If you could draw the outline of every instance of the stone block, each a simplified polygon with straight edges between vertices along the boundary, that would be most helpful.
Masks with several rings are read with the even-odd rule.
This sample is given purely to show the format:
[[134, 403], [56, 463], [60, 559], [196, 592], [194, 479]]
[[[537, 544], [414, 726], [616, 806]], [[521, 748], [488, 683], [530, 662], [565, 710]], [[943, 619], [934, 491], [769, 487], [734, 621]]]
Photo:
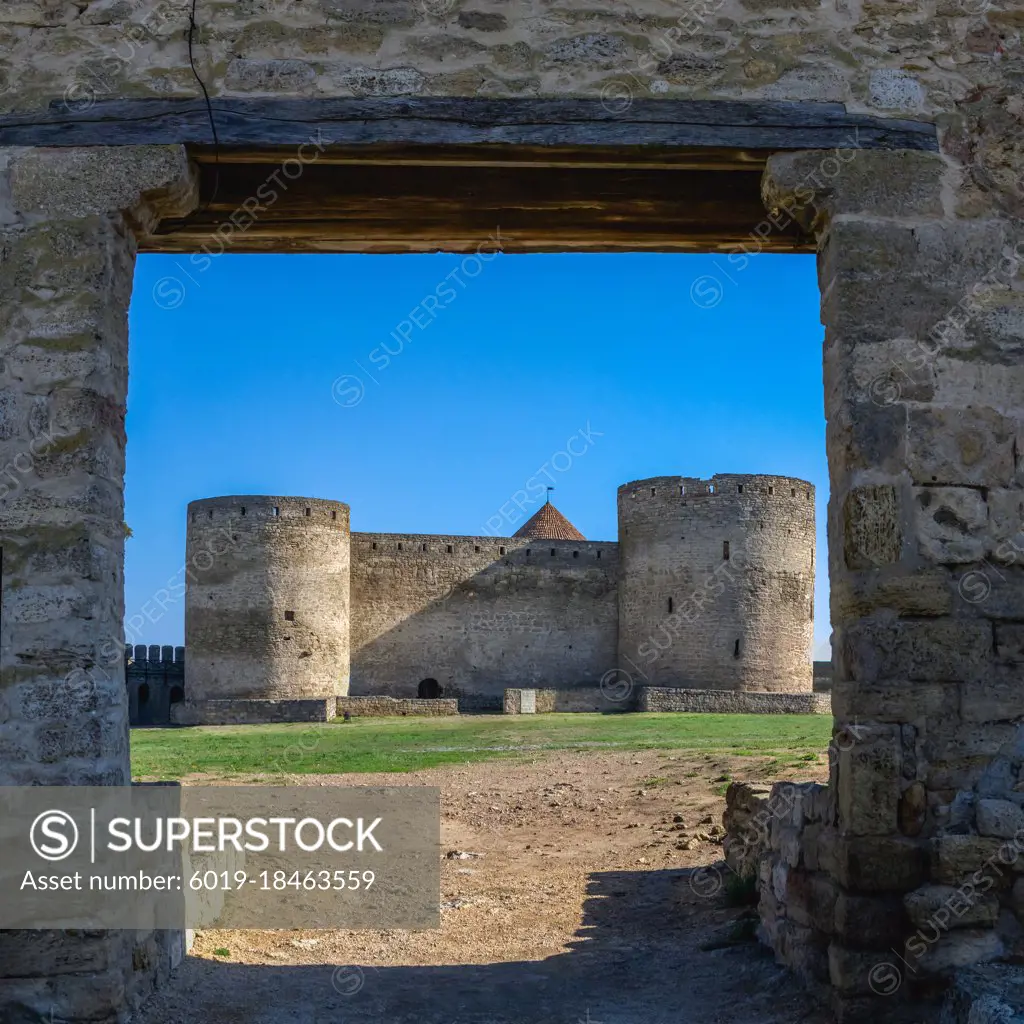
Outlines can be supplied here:
[[1015, 803], [1005, 800], [988, 798], [978, 800], [976, 818], [978, 831], [981, 835], [1009, 839], [1019, 834], [1024, 838], [1024, 810]]
[[904, 681], [882, 681], [868, 682], [845, 680], [834, 683], [832, 693], [833, 713], [837, 720], [864, 720], [899, 723], [914, 719], [942, 719], [959, 713], [960, 687], [954, 683], [927, 683]]
[[906, 926], [906, 912], [899, 896], [867, 896], [839, 890], [834, 909], [834, 922], [835, 934], [844, 947], [868, 950], [883, 948], [902, 943]]
[[924, 87], [916, 76], [907, 71], [897, 68], [875, 68], [871, 73], [869, 79], [869, 101], [871, 106], [886, 110], [905, 111], [923, 110], [926, 103], [926, 92]]
[[925, 785], [919, 781], [914, 781], [902, 793], [899, 800], [898, 813], [899, 830], [901, 834], [912, 838], [918, 836], [923, 832], [927, 818], [927, 791]]
[[1010, 565], [1024, 565], [1024, 488], [994, 488], [989, 490], [986, 497], [989, 513], [990, 548], [989, 555], [995, 561]]
[[949, 721], [938, 721], [930, 723], [923, 741], [923, 751], [928, 762], [933, 764], [965, 758], [981, 757], [988, 759], [995, 757], [1006, 743], [1011, 741], [1016, 733], [1016, 727], [1009, 723], [985, 724], [959, 722], [954, 719]]
[[988, 622], [960, 620], [909, 621], [881, 616], [844, 625], [840, 639], [842, 644], [841, 661], [850, 679], [865, 682], [902, 679], [925, 682], [940, 680], [965, 682], [983, 679], [990, 673], [992, 657], [992, 627]]
[[999, 660], [1007, 664], [1016, 665], [1024, 664], [1024, 624], [997, 624], [995, 626], [995, 635], [996, 655]]
[[595, 67], [618, 67], [627, 58], [631, 48], [626, 39], [620, 36], [601, 33], [587, 33], [580, 35], [556, 40], [546, 48], [545, 56], [548, 61], [554, 64], [579, 64]]
[[1017, 964], [989, 964], [957, 970], [942, 1007], [941, 1024], [1021, 1024], [1020, 1008], [1024, 1005], [1024, 973]]
[[836, 842], [836, 877], [845, 889], [867, 893], [901, 892], [916, 888], [923, 879], [925, 868], [925, 853], [917, 842], [898, 836], [873, 836], [841, 837]]
[[881, 281], [895, 281], [905, 276], [908, 266], [912, 266], [917, 254], [916, 230], [911, 224], [875, 219], [842, 218], [834, 221], [830, 226], [819, 256], [819, 273], [823, 288], [851, 281], [869, 281], [877, 284]]
[[838, 829], [834, 827], [825, 827], [817, 837], [817, 851], [818, 869], [837, 879], [840, 874], [839, 858], [840, 838]]
[[791, 868], [784, 860], [778, 859], [771, 861], [770, 890], [778, 904], [785, 906], [788, 882], [788, 878]]
[[836, 574], [832, 578], [831, 599], [834, 620], [856, 619], [868, 616], [879, 610], [891, 609], [906, 617], [935, 617], [952, 614], [955, 606], [963, 602], [957, 591], [959, 575], [939, 565], [905, 570], [903, 566], [895, 566], [887, 571], [869, 570]]
[[930, 870], [933, 881], [949, 885], [957, 885], [981, 870], [994, 877], [1003, 872], [1013, 863], [1012, 851], [1007, 852], [1005, 841], [995, 838], [969, 835], [947, 835], [936, 837], [931, 841]]
[[891, 952], [881, 953], [851, 948], [838, 941], [833, 941], [828, 947], [829, 980], [834, 989], [843, 994], [878, 994], [877, 981], [879, 971], [892, 957]]
[[845, 835], [889, 835], [896, 830], [901, 784], [900, 738], [897, 729], [891, 726], [862, 726], [855, 735], [855, 742], [840, 749], [838, 755], [838, 783], [837, 787], [840, 831]]
[[949, 807], [948, 825], [946, 831], [952, 834], [968, 834], [973, 831], [977, 799], [976, 794], [970, 790], [960, 790], [956, 794]]
[[915, 927], [928, 933], [943, 932], [953, 928], [994, 927], [999, 915], [999, 899], [993, 891], [979, 892], [972, 886], [954, 887], [950, 885], [931, 885], [923, 886], [906, 895], [903, 902], [908, 916]]
[[1007, 293], [1005, 276], [1000, 277], [1000, 270], [1005, 274], [1008, 256], [1017, 239], [1016, 228], [1010, 221], [996, 218], [977, 219], [940, 219], [914, 226], [917, 249], [913, 264], [907, 271], [925, 279], [939, 279], [951, 285], [957, 292], [958, 308], [947, 318], [948, 325], [960, 327], [966, 317], [973, 317], [996, 295], [1001, 297]]
[[16, 209], [25, 214], [41, 214], [52, 218], [103, 215], [118, 211], [136, 211], [144, 202], [153, 205], [160, 216], [184, 216], [198, 204], [198, 185], [183, 146], [146, 146], [100, 147], [57, 149], [25, 149], [15, 158], [10, 169], [11, 199]]
[[1017, 878], [1013, 884], [1010, 900], [1010, 905], [1018, 920], [1024, 922], [1024, 878]]
[[1024, 717], [1024, 689], [1020, 685], [1019, 678], [1012, 678], [993, 671], [988, 679], [971, 681], [963, 685], [961, 693], [961, 714], [964, 722], [988, 722], [1005, 721]]
[[[919, 339], [902, 337], [881, 339], [876, 333], [868, 333], [862, 341], [855, 335], [827, 330], [823, 364], [824, 388], [827, 408], [839, 407], [846, 401], [853, 403], [869, 402], [880, 409], [906, 402], [927, 403], [934, 399], [934, 367], [930, 352]], [[852, 263], [856, 266], [856, 255], [851, 253]], [[822, 271], [823, 280], [828, 276]]]
[[908, 412], [908, 439], [907, 452], [908, 466], [913, 482], [918, 485], [944, 485], [952, 487], [1007, 487], [1013, 479], [1015, 471], [1014, 451], [1017, 429], [1015, 421], [990, 408], [975, 406], [967, 408], [931, 407], [911, 408]]
[[806, 869], [812, 872], [822, 870], [820, 863], [819, 850], [820, 837], [825, 826], [821, 824], [812, 824], [805, 827], [800, 835], [800, 859]]
[[[880, 278], [875, 280], [841, 279], [821, 283], [823, 296], [821, 308], [821, 320], [840, 335], [856, 335], [866, 343], [875, 344], [893, 338], [910, 338], [927, 339], [944, 321], [962, 298], [962, 288], [949, 279], [952, 275], [947, 271], [930, 279], [922, 275], [920, 264], [905, 264], [903, 275], [896, 282]], [[947, 404], [941, 391], [936, 387], [934, 400]], [[933, 360], [933, 365], [938, 369], [938, 362]]]
[[1019, 563], [998, 563], [994, 561], [959, 567], [963, 570], [957, 585], [962, 613], [992, 620], [1024, 621], [1024, 559]]
[[801, 845], [801, 829], [791, 826], [783, 826], [777, 830], [773, 829], [772, 846], [777, 853], [780, 861], [790, 867], [797, 867], [800, 861]]
[[308, 62], [295, 59], [277, 59], [257, 60], [237, 58], [229, 63], [224, 81], [226, 86], [233, 91], [271, 93], [281, 91], [288, 91], [301, 93], [311, 91], [317, 77], [317, 72]]
[[988, 509], [984, 498], [979, 490], [959, 487], [926, 487], [914, 489], [914, 520], [919, 552], [924, 559], [943, 564], [971, 563], [982, 559], [989, 545], [988, 532]]
[[851, 489], [843, 503], [843, 545], [845, 565], [849, 569], [873, 569], [900, 561], [903, 540], [899, 502], [896, 488], [889, 486], [869, 486]]
[[772, 944], [778, 961], [788, 967], [803, 979], [812, 982], [827, 981], [828, 975], [827, 938], [815, 929], [800, 925], [786, 918], [777, 923]]
[[[996, 756], [989, 760], [982, 775], [975, 788], [978, 798], [989, 798], [1014, 800], [1016, 796], [1016, 787], [1018, 776], [1017, 768], [1009, 756]], [[1017, 733], [1016, 726], [1002, 724], [985, 726], [987, 732], [990, 728], [996, 736], [1010, 744]], [[977, 823], [977, 804], [975, 810], [975, 820]]]
[[506, 17], [502, 14], [495, 12], [464, 10], [459, 12], [458, 23], [462, 28], [484, 32], [494, 32], [504, 30], [508, 25]]
[[95, 973], [58, 975], [52, 978], [35, 977], [31, 978], [0, 979], [0, 1007], [14, 1007], [24, 1021], [73, 1021], [77, 1024], [105, 1024], [125, 1017], [126, 997], [123, 966], [119, 966]]
[[994, 930], [964, 929], [947, 933], [936, 942], [927, 943], [917, 935], [907, 941], [906, 958], [926, 974], [945, 974], [957, 968], [998, 960], [1005, 950], [1002, 940]]
[[905, 469], [906, 453], [906, 407], [901, 404], [883, 404], [864, 398], [859, 390], [850, 395], [829, 396], [830, 416], [826, 426], [826, 445], [833, 474], [842, 479], [869, 473], [877, 479], [881, 474], [890, 479], [898, 479]]
[[964, 757], [943, 761], [927, 762], [924, 772], [924, 781], [930, 793], [943, 794], [965, 787], [977, 785], [984, 774], [987, 762], [985, 757]]
[[0, 962], [3, 976], [10, 978], [47, 978], [54, 975], [85, 973], [100, 973], [121, 965], [124, 949], [123, 934], [119, 932], [21, 931], [0, 931]]
[[910, 151], [891, 153], [858, 149], [853, 157], [843, 152], [840, 172], [829, 178], [822, 177], [821, 169], [824, 158], [836, 155], [831, 151], [779, 153], [769, 159], [762, 187], [763, 198], [767, 206], [806, 211], [801, 218], [804, 223], [812, 223], [814, 211], [826, 211], [832, 216], [847, 214], [865, 214], [874, 218], [943, 217], [942, 192], [946, 166], [939, 154]]
[[834, 882], [823, 873], [798, 870], [791, 870], [788, 875], [784, 905], [786, 909], [787, 916], [798, 924], [829, 935], [833, 932], [833, 918], [838, 889]]
[[[1024, 297], [1019, 292], [993, 289], [986, 302], [981, 303], [963, 326], [962, 337], [955, 353], [998, 366], [1008, 366], [1019, 365], [1024, 354]], [[1003, 277], [1003, 281], [1010, 280], [1010, 266]]]

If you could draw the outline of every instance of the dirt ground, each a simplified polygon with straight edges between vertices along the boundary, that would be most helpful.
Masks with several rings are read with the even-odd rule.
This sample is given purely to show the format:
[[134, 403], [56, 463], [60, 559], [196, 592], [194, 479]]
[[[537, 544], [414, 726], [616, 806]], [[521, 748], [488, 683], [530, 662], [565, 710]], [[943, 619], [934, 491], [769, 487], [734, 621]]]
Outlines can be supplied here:
[[[205, 931], [198, 934], [193, 952], [171, 981], [135, 1018], [136, 1024], [406, 1024], [820, 1024], [830, 1018], [754, 941], [741, 941], [748, 909], [728, 907], [713, 872], [693, 872], [719, 859], [724, 790], [729, 778], [764, 779], [767, 759], [648, 751], [639, 753], [561, 752], [525, 763], [495, 762], [441, 767], [403, 775], [294, 776], [286, 781], [296, 785], [433, 785], [442, 790], [442, 928], [428, 932]], [[823, 763], [774, 772], [769, 779], [824, 779], [827, 770]]]

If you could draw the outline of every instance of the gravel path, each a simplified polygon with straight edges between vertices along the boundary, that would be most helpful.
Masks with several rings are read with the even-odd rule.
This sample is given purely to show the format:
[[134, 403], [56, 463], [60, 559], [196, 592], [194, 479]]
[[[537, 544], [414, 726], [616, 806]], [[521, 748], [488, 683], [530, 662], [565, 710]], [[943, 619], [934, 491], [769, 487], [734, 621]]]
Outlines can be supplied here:
[[[720, 820], [722, 776], [756, 777], [762, 759], [593, 751], [537, 757], [532, 763], [455, 766], [399, 776], [296, 777], [298, 784], [359, 785], [379, 783], [442, 786], [445, 846], [473, 856], [445, 860], [442, 872], [442, 929], [432, 932], [205, 932], [173, 979], [134, 1019], [137, 1024], [565, 1024], [825, 1024], [830, 1018], [754, 941], [728, 945], [744, 912], [696, 894], [689, 880], [693, 868], [718, 858], [710, 821]], [[813, 764], [800, 777], [821, 774]]]

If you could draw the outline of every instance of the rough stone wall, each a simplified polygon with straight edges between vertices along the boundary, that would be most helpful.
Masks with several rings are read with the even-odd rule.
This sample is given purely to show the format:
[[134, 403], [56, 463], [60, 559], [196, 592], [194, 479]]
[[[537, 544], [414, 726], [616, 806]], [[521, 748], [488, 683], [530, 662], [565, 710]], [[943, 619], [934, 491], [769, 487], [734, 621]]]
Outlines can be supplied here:
[[505, 690], [502, 711], [506, 714], [578, 713], [601, 713], [634, 710], [634, 701], [624, 702], [611, 700], [602, 686], [580, 686], [571, 688], [527, 689], [510, 688]]
[[458, 702], [453, 699], [431, 699], [399, 698], [368, 696], [350, 696], [338, 698], [336, 704], [338, 717], [347, 712], [354, 717], [391, 717], [398, 716], [441, 717], [459, 714]]
[[651, 687], [638, 687], [636, 710], [646, 712], [732, 713], [749, 714], [831, 714], [831, 699], [827, 694], [807, 693], [766, 693]]
[[813, 633], [814, 546], [814, 489], [808, 482], [784, 477], [717, 475], [708, 481], [682, 477], [661, 477], [624, 484], [618, 491], [619, 537], [622, 572], [619, 601], [619, 650], [624, 663], [631, 661], [642, 671], [645, 685], [800, 693], [812, 689], [810, 651]]
[[335, 717], [336, 698], [284, 699], [250, 699], [234, 697], [227, 699], [188, 701], [172, 705], [170, 712], [171, 724], [188, 726], [201, 725], [248, 725], [307, 722], [326, 722]]
[[726, 807], [723, 817], [724, 836], [723, 841], [723, 853], [727, 868], [740, 880], [755, 884], [759, 880], [761, 859], [768, 853], [770, 838], [771, 810], [770, 806], [771, 786], [741, 782], [733, 782], [728, 786], [725, 797]]
[[[128, 147], [112, 152], [58, 152], [0, 149], [0, 547], [3, 551], [3, 613], [0, 619], [0, 785], [128, 785], [130, 778], [128, 755], [128, 702], [123, 663], [123, 489], [128, 320], [135, 251], [134, 229], [159, 214], [187, 213], [196, 197], [183, 151], [175, 147]], [[168, 971], [180, 946], [169, 933], [0, 931], [0, 1020], [86, 1020], [99, 1024], [118, 1022]]]
[[480, 537], [353, 533], [352, 538], [352, 694], [416, 697], [418, 684], [429, 677], [438, 680], [445, 697], [478, 696], [492, 699], [499, 710], [506, 687], [595, 685], [616, 663], [617, 579], [617, 544]]
[[[836, 917], [843, 920], [871, 913], [871, 903], [856, 893], [841, 890], [828, 869], [835, 867], [832, 825], [835, 819], [835, 803], [828, 787], [815, 783], [779, 783], [774, 785], [762, 812], [769, 816], [764, 828], [764, 844], [758, 866], [759, 910], [761, 921], [760, 939], [773, 947], [779, 959], [811, 982], [828, 983], [833, 955], [842, 971], [856, 970], [848, 953], [830, 945]], [[879, 876], [876, 881], [884, 885], [886, 878]], [[866, 973], [873, 965], [865, 964]]]
[[[981, 102], [973, 90], [1003, 83], [1014, 74], [1020, 28], [1018, 6], [1011, 0], [854, 4], [800, 0], [705, 0], [681, 6], [668, 0], [576, 4], [561, 0], [527, 0], [514, 4], [475, 0], [262, 0], [258, 3], [199, 5], [196, 64], [213, 97], [275, 95], [604, 96], [615, 110], [624, 108], [630, 96], [841, 101], [858, 108], [900, 112], [950, 113], [960, 105]], [[117, 97], [198, 97], [186, 50], [187, 4], [158, 0], [55, 2], [51, 0], [19, 0], [0, 10], [0, 103], [5, 109], [36, 110], [65, 95], [76, 104]]]
[[[991, 161], [998, 146], [965, 110], [962, 126], [978, 132], [966, 150], [946, 135], [947, 157], [927, 154], [809, 153], [772, 156], [762, 185], [767, 206], [795, 216], [818, 234], [830, 485], [829, 548], [833, 637], [835, 746], [829, 790], [834, 813], [817, 838], [818, 862], [836, 889], [835, 913], [829, 918], [824, 894], [813, 908], [815, 925], [828, 937], [828, 971], [842, 1019], [857, 1020], [876, 1011], [871, 998], [885, 993], [890, 1013], [931, 973], [905, 970], [892, 954], [910, 941], [904, 896], [926, 885], [946, 884], [951, 870], [932, 854], [945, 824], [942, 809], [981, 780], [1024, 716], [1017, 637], [1024, 614], [1020, 432], [1024, 416], [1024, 368], [1017, 357], [1021, 347], [1020, 262], [1023, 252], [1019, 197], [1004, 179], [961, 167], [958, 159]], [[973, 949], [980, 958], [992, 952], [988, 938]], [[1007, 148], [1016, 145], [1009, 122], [1003, 121]], [[990, 95], [986, 108], [993, 117], [999, 101]], [[1018, 159], [1003, 149], [1007, 168]]]
[[257, 496], [235, 496], [190, 502], [188, 510], [186, 563], [199, 571], [187, 573], [185, 617], [186, 650], [186, 698], [189, 704], [225, 699], [272, 700], [324, 699], [349, 692], [349, 508], [342, 503], [315, 499]]

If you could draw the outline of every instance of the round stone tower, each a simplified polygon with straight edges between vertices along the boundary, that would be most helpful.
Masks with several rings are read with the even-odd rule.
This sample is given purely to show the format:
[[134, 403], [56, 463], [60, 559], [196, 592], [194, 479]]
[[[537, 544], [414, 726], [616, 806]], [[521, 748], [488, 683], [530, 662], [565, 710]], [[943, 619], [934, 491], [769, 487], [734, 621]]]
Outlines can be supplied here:
[[618, 488], [618, 515], [621, 576], [619, 594], [619, 663], [643, 685], [752, 691], [811, 692], [815, 547], [814, 487], [805, 481], [786, 477], [753, 475], [716, 475], [710, 480], [671, 476], [636, 481]]
[[320, 700], [349, 693], [350, 509], [341, 502], [293, 497], [233, 496], [194, 501], [188, 505], [185, 630], [187, 651], [185, 689], [187, 704], [198, 708], [208, 700]]

